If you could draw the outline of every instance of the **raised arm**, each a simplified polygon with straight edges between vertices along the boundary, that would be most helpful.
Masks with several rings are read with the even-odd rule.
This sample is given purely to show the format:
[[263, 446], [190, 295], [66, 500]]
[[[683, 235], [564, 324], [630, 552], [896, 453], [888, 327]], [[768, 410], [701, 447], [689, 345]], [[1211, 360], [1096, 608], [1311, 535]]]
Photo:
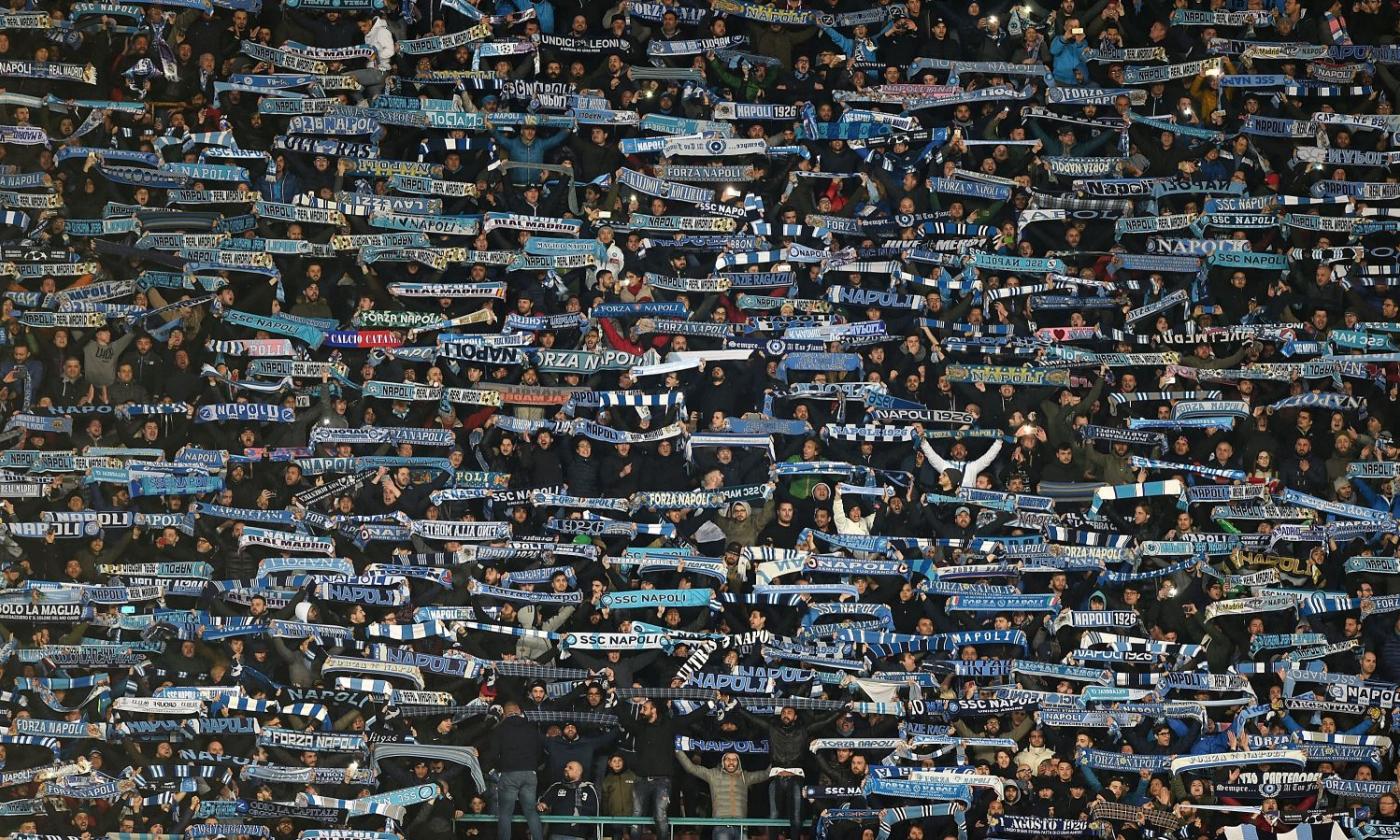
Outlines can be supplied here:
[[919, 439], [919, 445], [927, 460], [940, 472], [944, 472], [953, 467], [953, 465], [938, 454], [925, 438], [921, 435]]
[[987, 469], [995, 460], [1004, 446], [1004, 441], [1000, 439], [996, 439], [986, 453], [970, 463], [968, 468], [967, 473], [974, 476]]

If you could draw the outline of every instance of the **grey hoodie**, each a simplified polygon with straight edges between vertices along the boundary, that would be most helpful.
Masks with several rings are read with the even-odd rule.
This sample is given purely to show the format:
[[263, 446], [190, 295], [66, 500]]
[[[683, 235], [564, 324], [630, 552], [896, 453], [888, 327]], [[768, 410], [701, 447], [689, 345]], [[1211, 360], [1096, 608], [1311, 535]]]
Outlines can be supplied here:
[[115, 372], [119, 358], [126, 348], [134, 341], [135, 333], [130, 331], [126, 335], [112, 341], [104, 347], [94, 339], [90, 340], [83, 348], [84, 364], [84, 374], [90, 383], [99, 388], [110, 385], [115, 381]]

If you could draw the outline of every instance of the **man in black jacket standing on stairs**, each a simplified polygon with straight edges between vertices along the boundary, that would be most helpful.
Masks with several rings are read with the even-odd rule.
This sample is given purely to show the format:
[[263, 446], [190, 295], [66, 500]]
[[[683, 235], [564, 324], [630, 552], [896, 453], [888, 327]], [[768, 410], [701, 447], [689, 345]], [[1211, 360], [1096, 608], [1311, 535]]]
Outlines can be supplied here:
[[[706, 707], [702, 705], [690, 714], [674, 717], [662, 715], [656, 701], [644, 698], [639, 705], [639, 716], [634, 718], [624, 710], [618, 714], [621, 725], [632, 735], [636, 754], [633, 768], [640, 777], [634, 788], [633, 797], [633, 817], [640, 817], [645, 813], [644, 809], [650, 800], [658, 840], [666, 840], [670, 837], [668, 813], [670, 803], [672, 781], [676, 768], [674, 756], [676, 735], [681, 727], [705, 713]], [[638, 840], [640, 836], [640, 825], [633, 825], [631, 829], [631, 840]]]
[[503, 718], [492, 734], [489, 759], [499, 777], [496, 781], [497, 790], [498, 840], [511, 840], [511, 821], [518, 801], [526, 818], [531, 840], [543, 840], [543, 830], [537, 808], [538, 769], [542, 760], [543, 741], [538, 728], [524, 717], [519, 704], [507, 701], [503, 707]]

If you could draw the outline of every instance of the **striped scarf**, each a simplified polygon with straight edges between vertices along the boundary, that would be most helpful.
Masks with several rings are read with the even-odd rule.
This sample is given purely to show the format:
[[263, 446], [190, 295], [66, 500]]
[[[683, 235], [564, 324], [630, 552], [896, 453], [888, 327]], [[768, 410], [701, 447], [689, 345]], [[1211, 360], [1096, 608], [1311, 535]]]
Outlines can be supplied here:
[[313, 794], [298, 794], [298, 803], [324, 808], [333, 808], [346, 811], [351, 816], [358, 816], [372, 814], [385, 817], [392, 821], [402, 821], [404, 817], [404, 806], [390, 802], [373, 800], [370, 796], [354, 800], [342, 799]]
[[1208, 477], [1219, 478], [1234, 481], [1243, 481], [1246, 477], [1245, 471], [1240, 470], [1206, 467], [1201, 465], [1170, 462], [1136, 456], [1130, 456], [1129, 461], [1130, 466], [1136, 469], [1158, 470], [1172, 472], [1189, 472]]
[[290, 704], [281, 708], [281, 712], [291, 716], [315, 719], [320, 725], [322, 730], [329, 731], [331, 726], [329, 711], [324, 704], [306, 702], [302, 703]]
[[1081, 648], [1089, 648], [1101, 646], [1120, 651], [1146, 651], [1156, 654], [1188, 659], [1198, 655], [1203, 649], [1202, 645], [1151, 640], [1096, 631], [1085, 633], [1081, 640]]
[[1064, 195], [1043, 193], [1032, 190], [1029, 208], [1036, 209], [1090, 210], [1127, 216], [1131, 209], [1131, 203], [1125, 199], [1099, 198], [1082, 197], [1069, 194]]
[[1144, 817], [1148, 824], [1166, 833], [1176, 832], [1183, 824], [1180, 818], [1168, 811], [1102, 800], [1093, 804], [1090, 809], [1090, 815], [1096, 820], [1104, 820], [1135, 825], [1140, 817]]
[[618, 687], [614, 692], [617, 697], [625, 699], [639, 697], [652, 699], [677, 700], [690, 700], [711, 701], [716, 700], [718, 696], [716, 690], [693, 687], [658, 687], [626, 688]]
[[541, 639], [553, 642], [560, 638], [559, 634], [536, 629], [472, 621], [461, 622], [465, 629], [509, 635], [520, 637]]
[[550, 680], [584, 680], [593, 675], [585, 669], [552, 667], [529, 662], [517, 661], [494, 661], [489, 663], [490, 667], [498, 674], [503, 676]]
[[768, 450], [770, 460], [774, 460], [773, 455], [773, 437], [766, 435], [748, 435], [724, 433], [697, 433], [689, 436], [685, 442], [685, 453], [688, 460], [693, 460], [693, 451], [695, 447], [727, 447], [760, 448]]
[[1326, 34], [1332, 44], [1340, 46], [1353, 44], [1346, 27], [1346, 19], [1340, 15], [1335, 15], [1330, 12], [1325, 12], [1322, 17], [1326, 27]]
[[922, 820], [932, 817], [944, 817], [951, 816], [957, 826], [959, 840], [966, 840], [967, 835], [965, 821], [965, 806], [960, 803], [939, 803], [939, 804], [881, 809], [879, 813], [879, 832], [876, 840], [887, 840], [894, 826], [899, 823], [914, 820]]
[[1097, 516], [1099, 510], [1105, 501], [1166, 496], [1180, 496], [1184, 489], [1184, 485], [1181, 481], [1173, 479], [1165, 481], [1154, 481], [1140, 483], [1099, 487], [1094, 492], [1093, 500], [1088, 512], [1091, 517]]
[[1108, 396], [1110, 412], [1116, 415], [1116, 409], [1119, 406], [1139, 402], [1172, 402], [1178, 400], [1220, 400], [1224, 394], [1216, 390], [1208, 391], [1156, 391], [1152, 392], [1114, 393]]
[[451, 715], [458, 720], [488, 714], [489, 706], [482, 701], [474, 701], [468, 704], [437, 705], [433, 704], [401, 704], [397, 707], [404, 717], [424, 717], [444, 715]]
[[620, 723], [617, 715], [608, 713], [538, 710], [531, 710], [523, 713], [526, 719], [535, 723], [557, 724], [562, 725], [569, 723], [584, 724], [607, 727], [615, 727]]
[[1060, 526], [1047, 526], [1045, 533], [1047, 539], [1057, 542], [1067, 542], [1083, 546], [1101, 546], [1126, 547], [1134, 540], [1130, 535], [1071, 529]]
[[[273, 701], [239, 696], [227, 698], [221, 705], [225, 708], [234, 711], [249, 712], [253, 714], [268, 714], [277, 712], [279, 708], [277, 703]], [[300, 714], [295, 712], [288, 712], [294, 714]], [[288, 711], [285, 707], [282, 711]]]
[[840, 426], [828, 422], [822, 431], [830, 441], [872, 441], [884, 444], [914, 440], [914, 427], [880, 426]]
[[373, 638], [386, 639], [397, 641], [420, 641], [432, 638], [455, 638], [455, 634], [451, 633], [442, 621], [432, 621], [403, 624], [374, 623], [366, 626], [366, 635]]
[[760, 698], [752, 697], [740, 697], [735, 699], [748, 710], [789, 707], [799, 711], [830, 711], [845, 707], [843, 702], [821, 698], [803, 697]]
[[989, 302], [1013, 297], [1044, 293], [1050, 291], [1055, 287], [1047, 283], [1025, 284], [986, 291], [985, 297]]
[[164, 779], [176, 779], [199, 778], [215, 781], [220, 785], [226, 786], [232, 783], [232, 772], [229, 768], [210, 765], [151, 765], [141, 769], [134, 779], [138, 787], [144, 788], [152, 787], [154, 781]]
[[705, 641], [694, 645], [692, 654], [681, 666], [676, 673], [676, 678], [688, 683], [693, 679], [708, 662], [711, 655], [719, 646], [719, 642]]

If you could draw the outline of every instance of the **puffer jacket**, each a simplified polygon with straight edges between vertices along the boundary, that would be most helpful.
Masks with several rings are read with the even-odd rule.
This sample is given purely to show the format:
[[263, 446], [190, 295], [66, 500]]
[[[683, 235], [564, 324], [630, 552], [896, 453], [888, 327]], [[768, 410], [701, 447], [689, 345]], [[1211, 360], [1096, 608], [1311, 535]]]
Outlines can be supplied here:
[[720, 768], [706, 768], [695, 764], [683, 753], [677, 750], [676, 757], [685, 771], [707, 782], [710, 788], [713, 817], [741, 818], [747, 817], [748, 790], [751, 786], [762, 782], [768, 778], [768, 771], [745, 771], [741, 769], [737, 772], [729, 773]]

